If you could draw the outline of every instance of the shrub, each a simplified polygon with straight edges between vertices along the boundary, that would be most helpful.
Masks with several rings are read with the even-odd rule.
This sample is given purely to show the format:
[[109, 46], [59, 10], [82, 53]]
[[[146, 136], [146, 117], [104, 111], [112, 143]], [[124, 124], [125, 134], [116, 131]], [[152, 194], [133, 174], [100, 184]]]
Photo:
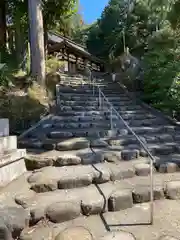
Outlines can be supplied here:
[[64, 62], [60, 61], [55, 57], [52, 56], [48, 58], [46, 62], [46, 71], [47, 73], [52, 72], [59, 72], [59, 70], [61, 70], [63, 68], [64, 64]]
[[144, 58], [145, 63], [144, 82], [144, 92], [143, 99], [148, 103], [159, 109], [172, 116], [177, 115], [180, 110], [180, 83], [179, 79], [180, 73], [180, 67], [179, 63], [180, 49], [177, 44], [178, 42], [178, 38], [173, 31], [168, 29], [165, 29], [156, 33], [155, 33], [149, 41], [149, 45], [148, 50]]
[[40, 120], [41, 116], [45, 114], [47, 112], [48, 108], [48, 100], [46, 95], [46, 91], [40, 86], [36, 83], [34, 83], [28, 88], [27, 92], [21, 90], [17, 90], [17, 88], [14, 92], [12, 88], [11, 91], [7, 90], [2, 93], [0, 99], [0, 116], [2, 117], [9, 118], [10, 122], [11, 133], [12, 132], [20, 132], [25, 129], [29, 128], [31, 125]]

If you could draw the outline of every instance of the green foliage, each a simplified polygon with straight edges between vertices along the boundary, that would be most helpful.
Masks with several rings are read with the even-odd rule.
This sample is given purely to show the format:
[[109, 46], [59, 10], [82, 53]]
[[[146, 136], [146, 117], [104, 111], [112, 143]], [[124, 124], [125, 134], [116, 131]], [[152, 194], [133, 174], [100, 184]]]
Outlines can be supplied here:
[[10, 75], [6, 64], [2, 65], [0, 67], [0, 86], [8, 86], [8, 84], [10, 80]]
[[55, 57], [52, 56], [50, 57], [46, 60], [46, 71], [47, 73], [51, 72], [55, 72], [59, 71], [60, 68], [64, 66], [64, 63], [61, 61], [60, 61]]
[[175, 111], [176, 113], [180, 112], [180, 83], [179, 79], [180, 73], [179, 57], [180, 53], [180, 49], [178, 46], [178, 42], [179, 36], [174, 33], [171, 29], [167, 28], [154, 34], [149, 40], [149, 48], [147, 53], [144, 59], [146, 65], [144, 77], [144, 100], [147, 102], [171, 115], [173, 115]]
[[[180, 1], [178, 0], [174, 1], [173, 0], [172, 3], [171, 12], [170, 10], [167, 16], [169, 21], [170, 21], [173, 28], [176, 29], [180, 27], [180, 13], [179, 15], [180, 11]], [[174, 2], [174, 5], [173, 3]]]

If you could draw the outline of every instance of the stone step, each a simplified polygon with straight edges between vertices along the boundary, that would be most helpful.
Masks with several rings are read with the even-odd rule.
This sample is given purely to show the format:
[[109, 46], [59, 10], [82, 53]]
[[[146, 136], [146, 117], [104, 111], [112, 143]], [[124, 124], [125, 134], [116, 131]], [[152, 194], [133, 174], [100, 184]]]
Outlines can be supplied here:
[[[179, 138], [177, 142], [176, 138], [177, 137], [172, 134], [162, 133], [163, 134], [157, 133], [159, 134], [154, 134], [148, 133], [150, 134], [142, 134], [138, 135], [146, 144], [149, 143], [169, 143], [173, 142], [173, 141], [177, 143], [177, 147], [179, 143]], [[125, 135], [124, 133], [124, 135], [113, 138], [106, 139], [107, 142], [111, 145], [123, 145], [134, 144], [138, 143], [138, 142], [134, 136], [129, 133], [127, 136], [127, 134]]]
[[[76, 122], [63, 123], [63, 121], [60, 123], [53, 124], [53, 129], [55, 130], [66, 129], [70, 129], [74, 128], [73, 129], [94, 128], [102, 128], [109, 129], [110, 127], [110, 123], [109, 119], [108, 121], [102, 120], [104, 121], [99, 122], [101, 121], [95, 122], [96, 121], [88, 122], [83, 122], [83, 121], [78, 123]], [[114, 123], [114, 127], [116, 126]]]
[[[74, 118], [74, 121], [70, 122], [70, 120], [68, 117], [69, 122], [67, 121], [62, 120], [51, 125], [51, 127], [54, 129], [52, 130], [69, 129], [73, 129], [92, 128], [98, 128], [100, 129], [104, 127], [106, 130], [107, 128], [109, 129], [111, 128], [111, 124], [110, 117], [106, 117], [108, 119], [105, 119], [105, 117], [97, 116], [96, 118], [91, 117], [92, 121], [86, 121], [90, 118], [88, 117], [78, 117]], [[145, 119], [133, 120], [127, 119], [125, 118], [126, 123], [131, 126], [150, 126], [154, 124], [157, 125], [155, 126], [161, 125], [161, 121], [156, 120], [149, 118], [149, 120]], [[113, 120], [112, 123], [113, 129], [121, 129], [126, 128], [124, 124], [121, 120], [117, 119], [118, 120]], [[50, 127], [48, 124], [47, 127]], [[178, 140], [178, 135], [177, 138]], [[99, 117], [99, 121], [98, 119]]]
[[[81, 214], [88, 216], [91, 215], [98, 214], [109, 211], [112, 212], [124, 211], [124, 209], [129, 209], [134, 207], [138, 204], [146, 203], [150, 201], [150, 187], [149, 176], [135, 176], [135, 177], [113, 182], [103, 183], [95, 185], [93, 184], [85, 187], [69, 189], [67, 190], [54, 188], [53, 191], [36, 193], [36, 192], [29, 194], [25, 193], [20, 195], [16, 195], [15, 200], [18, 204], [31, 211], [31, 216], [34, 223], [35, 223], [46, 215], [51, 221], [57, 223], [66, 221], [77, 217]], [[154, 200], [160, 200], [164, 201], [165, 198], [174, 199], [180, 199], [178, 192], [180, 188], [180, 173], [175, 173], [173, 174], [154, 174]], [[49, 186], [48, 190], [53, 187], [53, 181], [47, 182], [38, 187], [34, 185], [33, 189], [37, 191], [42, 190]], [[68, 220], [65, 213], [63, 214], [64, 207], [63, 209], [61, 208], [66, 205], [66, 209], [70, 218]], [[48, 211], [53, 208], [51, 207], [54, 206], [54, 211]], [[31, 175], [28, 179], [29, 181], [32, 177]], [[74, 205], [77, 211], [74, 210], [73, 205]], [[54, 218], [55, 214], [59, 218]], [[39, 169], [36, 174], [40, 173]], [[78, 214], [74, 214], [74, 212], [78, 212]]]
[[156, 156], [156, 161], [154, 165], [157, 171], [159, 171], [161, 173], [171, 173], [180, 171], [180, 155], [179, 153], [177, 154], [170, 154], [166, 156], [162, 155]]
[[86, 94], [87, 93], [92, 94], [92, 90], [91, 89], [81, 88], [83, 87], [76, 88], [78, 87], [74, 88], [70, 87], [72, 86], [66, 87], [60, 86], [59, 92], [63, 93], [67, 93], [71, 94], [75, 93], [79, 93], [84, 94], [82, 93]]
[[[82, 129], [83, 125], [85, 127], [97, 126], [102, 125], [109, 126], [110, 122], [110, 116], [98, 116], [98, 115], [93, 117], [89, 116], [81, 117], [75, 116], [74, 118], [70, 117], [61, 117], [61, 115], [58, 119], [58, 116], [54, 122], [55, 123], [45, 124], [44, 123], [43, 128], [58, 127], [65, 127], [66, 124], [67, 128], [76, 128], [81, 127]], [[113, 122], [113, 127], [117, 128], [116, 127], [116, 126], [121, 127], [124, 125], [120, 119], [119, 121], [119, 118], [116, 118], [116, 120], [114, 115]], [[140, 115], [138, 119], [138, 115], [136, 116], [131, 116], [136, 118], [134, 120], [139, 119], [139, 121], [147, 120], [148, 118], [149, 117], [150, 121], [151, 119], [155, 119], [149, 116], [148, 115], [147, 118], [139, 118], [141, 117]], [[124, 119], [126, 122], [131, 120], [131, 118], [129, 116], [128, 118], [124, 118]], [[179, 135], [176, 135], [176, 138], [179, 139]], [[135, 123], [137, 123], [136, 120]], [[143, 126], [143, 123], [142, 124]]]
[[159, 154], [164, 155], [168, 155], [172, 153], [179, 152], [175, 149], [177, 149], [177, 145], [180, 145], [174, 142], [170, 143], [169, 141], [169, 143], [159, 144], [147, 144], [149, 150], [153, 153], [155, 154], [153, 155]]
[[[79, 130], [89, 128], [96, 128], [99, 130], [100, 130], [104, 127], [105, 129], [109, 129], [111, 128], [111, 124], [110, 117], [97, 116], [97, 118], [90, 117], [92, 118], [90, 119], [103, 119], [101, 120], [87, 121], [89, 118], [89, 116], [81, 117], [77, 116], [75, 117], [73, 122], [68, 122], [62, 121], [62, 120], [51, 125], [54, 130], [59, 129], [65, 129], [63, 130], [70, 129], [78, 129], [79, 127]], [[165, 125], [166, 122], [164, 123], [160, 120], [152, 118], [147, 119], [143, 118], [138, 120], [128, 118], [127, 120], [125, 117], [124, 121], [131, 127], [142, 127], [148, 126], [155, 129], [159, 126]], [[125, 125], [124, 125], [123, 121], [117, 118], [117, 119], [112, 121], [112, 125], [113, 129], [126, 129]], [[178, 137], [180, 136], [176, 135], [176, 139], [180, 138]], [[144, 133], [143, 132], [142, 129], [140, 132]]]
[[[33, 170], [42, 168], [48, 166], [56, 166], [56, 167], [81, 165], [92, 164], [99, 162], [105, 161], [106, 163], [105, 165], [109, 164], [110, 167], [116, 167], [120, 169], [134, 169], [136, 175], [141, 176], [148, 176], [150, 171], [149, 166], [149, 162], [148, 158], [140, 157], [137, 159], [133, 159], [130, 161], [123, 161], [122, 157], [120, 152], [116, 151], [111, 151], [106, 148], [98, 149], [97, 146], [94, 150], [98, 156], [93, 155], [91, 150], [87, 148], [83, 150], [60, 151], [62, 152], [54, 151], [52, 153], [36, 154], [30, 154], [25, 158], [27, 170]], [[161, 173], [172, 173], [180, 171], [180, 154], [169, 154], [168, 156], [164, 155], [154, 156], [156, 161], [154, 165], [154, 172], [157, 171]]]
[[93, 128], [85, 128], [79, 129], [81, 128], [75, 129], [67, 129], [50, 131], [47, 135], [48, 138], [53, 139], [66, 139], [74, 137], [87, 137], [96, 138], [110, 136], [115, 136], [119, 135], [119, 131], [118, 129], [111, 131], [107, 125], [106, 129], [105, 126], [101, 126], [103, 127]]
[[138, 127], [132, 127], [133, 131], [137, 134], [145, 134], [149, 133], [153, 134], [160, 133], [170, 133], [175, 134], [175, 131], [179, 130], [176, 126], [168, 125], [165, 124], [161, 126], [157, 126], [145, 127], [146, 126]]
[[44, 239], [48, 239], [51, 234], [56, 240], [63, 239], [73, 239], [74, 235], [79, 240], [89, 239], [87, 240], [117, 240], [121, 239], [132, 240], [138, 239], [139, 240], [178, 240], [179, 234], [179, 229], [175, 222], [179, 221], [179, 211], [180, 205], [179, 201], [173, 201], [173, 207], [171, 200], [164, 199], [162, 200], [156, 200], [154, 203], [154, 224], [149, 224], [150, 204], [148, 203], [137, 204], [130, 208], [123, 210], [115, 212], [107, 212], [101, 215], [92, 215], [87, 217], [83, 216], [78, 217], [75, 219], [61, 223], [52, 223], [47, 225], [40, 223], [34, 227], [27, 228], [22, 231], [20, 238], [22, 240], [39, 240], [43, 234]]
[[[81, 82], [75, 83], [77, 82], [70, 81], [72, 82], [61, 82], [61, 84], [59, 84], [58, 88], [60, 92], [63, 91], [63, 92], [65, 91], [69, 91], [74, 90], [72, 91], [76, 90], [74, 91], [83, 90], [87, 90], [85, 89], [92, 90], [93, 88], [93, 86], [89, 84], [84, 84]], [[108, 92], [113, 93], [111, 92], [115, 93], [120, 94], [118, 93], [123, 93], [119, 87], [113, 85], [109, 85], [107, 86], [103, 84], [99, 84], [99, 86], [104, 93], [110, 93]], [[97, 92], [98, 92], [98, 90], [97, 86], [94, 86], [94, 91]]]
[[28, 182], [31, 184], [31, 188], [36, 192], [44, 192], [53, 191], [59, 189], [69, 189], [78, 188], [91, 185], [93, 183], [99, 184], [107, 182], [111, 180], [120, 179], [127, 177], [129, 178], [135, 176], [133, 168], [117, 170], [117, 165], [113, 172], [113, 165], [108, 165], [100, 163], [98, 164], [85, 166], [85, 165], [62, 167], [51, 167], [53, 166], [42, 168], [32, 173], [32, 175], [28, 178]]
[[[63, 100], [64, 99], [77, 101], [78, 100], [84, 100], [82, 99], [92, 100], [92, 101], [97, 99], [99, 98], [99, 94], [95, 94], [94, 96], [91, 94], [81, 94], [73, 93], [73, 95], [69, 93], [59, 93], [59, 97]], [[118, 97], [116, 94], [110, 93], [112, 94], [108, 94], [108, 96], [107, 96], [109, 100], [110, 101], [114, 101], [129, 100], [129, 98], [124, 94], [118, 94]]]
[[68, 111], [57, 111], [56, 115], [63, 116], [76, 116], [80, 117], [85, 116], [97, 116], [102, 115], [102, 112], [98, 110], [92, 110], [86, 111], [88, 110], [84, 111], [70, 111], [66, 110]]
[[21, 175], [26, 172], [25, 161], [24, 163], [24, 158], [26, 155], [26, 150], [24, 149], [18, 149], [13, 151], [12, 151], [5, 154], [1, 155], [0, 166], [0, 187], [3, 187], [8, 184], [15, 179]]
[[0, 118], [0, 137], [7, 136], [9, 136], [9, 119], [4, 118]]
[[93, 144], [93, 151], [97, 154], [95, 155], [90, 148], [81, 149], [77, 150], [59, 151], [43, 152], [45, 153], [35, 154], [29, 153], [25, 159], [27, 168], [29, 170], [33, 170], [42, 168], [48, 166], [60, 166], [58, 167], [65, 166], [69, 166], [93, 164], [95, 163], [102, 162], [110, 163], [119, 164], [120, 169], [125, 169], [130, 167], [132, 168], [135, 164], [142, 163], [148, 163], [148, 162], [147, 158], [141, 158], [130, 161], [122, 161], [121, 154], [119, 151], [112, 151], [107, 148], [102, 144], [100, 149], [98, 144], [93, 142], [89, 145]]
[[[62, 106], [70, 106], [72, 107], [77, 106], [81, 107], [86, 106], [94, 106], [98, 107], [99, 103], [98, 99], [94, 101], [74, 101], [60, 100], [59, 105]], [[123, 100], [121, 101], [112, 101], [112, 105], [118, 107], [123, 106], [129, 104], [133, 104], [133, 101], [129, 100]]]
[[0, 154], [3, 154], [5, 152], [15, 150], [17, 149], [17, 137], [15, 136], [7, 136], [5, 137], [0, 137]]
[[[69, 107], [62, 107], [61, 111], [58, 106], [57, 109], [56, 114], [60, 116], [83, 116], [100, 115], [109, 115], [110, 113], [110, 109], [105, 107], [103, 108], [105, 109], [98, 109], [95, 107], [94, 106], [90, 107], [83, 108], [76, 110], [72, 110], [72, 108], [68, 106]], [[124, 107], [116, 109], [118, 112], [132, 110], [132, 109], [141, 110], [141, 109], [138, 105], [133, 107], [132, 106], [126, 107]]]
[[[76, 121], [75, 122], [82, 120], [86, 121], [87, 118], [87, 121], [96, 120], [96, 119], [99, 120], [103, 119], [103, 116], [100, 116], [100, 113], [97, 111], [95, 111], [96, 116], [95, 114], [92, 118], [92, 116], [86, 116], [85, 118], [84, 114], [80, 114], [82, 115], [80, 117], [76, 116], [74, 118], [70, 117], [62, 116], [52, 116], [52, 121], [55, 122], [63, 121], [67, 121], [71, 120], [72, 122]], [[151, 117], [154, 118], [154, 116], [150, 114], [149, 114], [146, 112], [141, 110], [138, 110], [134, 111], [123, 111], [119, 112], [121, 116], [134, 116], [135, 119], [139, 117], [139, 115], [141, 116], [145, 115], [148, 119], [148, 117], [151, 118]], [[113, 115], [113, 119], [115, 120], [119, 118], [115, 115]], [[107, 116], [109, 120], [109, 116], [107, 114]]]
[[[78, 217], [72, 221], [68, 221], [61, 223], [52, 223], [47, 225], [40, 223], [35, 227], [33, 226], [29, 228], [24, 229], [21, 234], [20, 239], [22, 240], [26, 240], [28, 235], [28, 240], [39, 240], [43, 234], [44, 239], [48, 239], [51, 234], [58, 239], [73, 239], [73, 235], [74, 236], [81, 240], [87, 239], [90, 240], [120, 240], [118, 239], [134, 240], [136, 239], [141, 240], [145, 239], [150, 240], [178, 240], [179, 234], [179, 230], [176, 225], [176, 221], [179, 220], [179, 209], [180, 205], [178, 201], [173, 201], [174, 203], [172, 207], [172, 200], [162, 199], [164, 200], [158, 200], [154, 202], [154, 224], [149, 224], [150, 203], [137, 204], [130, 208], [123, 210], [115, 212], [109, 212], [105, 213], [101, 216], [97, 215], [89, 216], [88, 217], [82, 216]], [[169, 216], [168, 218], [165, 216]]]
[[[132, 126], [136, 127], [141, 126], [150, 126], [154, 125], [155, 126], [167, 124], [167, 121], [153, 117], [154, 116], [148, 116], [147, 114], [147, 118], [145, 114], [144, 116], [142, 115], [138, 116], [138, 114], [136, 117], [134, 116], [131, 117], [126, 115], [127, 116], [122, 116], [121, 114], [121, 116], [126, 123], [130, 126], [132, 127]], [[121, 119], [117, 115], [113, 115], [113, 123], [117, 124], [117, 126], [119, 126], [124, 125]], [[109, 113], [105, 113], [103, 114], [107, 115], [107, 119], [110, 120], [111, 117]]]

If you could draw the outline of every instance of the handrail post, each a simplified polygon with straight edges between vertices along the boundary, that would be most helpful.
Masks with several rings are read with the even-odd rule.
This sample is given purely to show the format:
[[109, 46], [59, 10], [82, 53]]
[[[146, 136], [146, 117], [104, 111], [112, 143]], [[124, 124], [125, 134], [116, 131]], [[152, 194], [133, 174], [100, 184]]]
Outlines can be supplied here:
[[95, 89], [95, 85], [94, 87], [95, 84], [94, 77], [92, 82], [93, 86], [93, 95], [94, 97]]
[[153, 159], [150, 159], [150, 223], [152, 226], [153, 222], [154, 218], [153, 220], [154, 213], [154, 201], [153, 203], [154, 199], [153, 184]]
[[99, 108], [101, 111], [101, 103], [102, 105], [101, 100], [101, 91], [99, 87]]
[[112, 131], [113, 127], [113, 115], [112, 117], [113, 113], [113, 110], [111, 105], [110, 110], [110, 126]]
[[56, 105], [58, 106], [60, 102], [59, 91], [59, 86], [60, 85], [56, 84]]

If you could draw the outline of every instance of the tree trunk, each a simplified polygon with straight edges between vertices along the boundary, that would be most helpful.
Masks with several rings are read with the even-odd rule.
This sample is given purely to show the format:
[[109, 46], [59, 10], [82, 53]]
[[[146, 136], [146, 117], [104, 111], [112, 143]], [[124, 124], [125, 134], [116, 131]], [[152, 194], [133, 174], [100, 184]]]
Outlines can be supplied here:
[[1, 0], [0, 3], [0, 50], [1, 54], [4, 54], [6, 50], [6, 2], [5, 0]]
[[24, 35], [21, 28], [20, 22], [16, 21], [15, 30], [15, 46], [16, 58], [18, 66], [20, 66], [22, 61], [23, 61], [23, 48], [24, 40], [23, 42]]
[[44, 85], [45, 77], [45, 63], [44, 44], [44, 38], [43, 21], [41, 4], [41, 0], [28, 0], [29, 15], [30, 35], [30, 42], [31, 62], [31, 75], [38, 80], [41, 85]]
[[47, 59], [48, 49], [48, 30], [47, 23], [46, 19], [43, 19], [44, 29], [44, 43], [45, 55], [45, 59]]

